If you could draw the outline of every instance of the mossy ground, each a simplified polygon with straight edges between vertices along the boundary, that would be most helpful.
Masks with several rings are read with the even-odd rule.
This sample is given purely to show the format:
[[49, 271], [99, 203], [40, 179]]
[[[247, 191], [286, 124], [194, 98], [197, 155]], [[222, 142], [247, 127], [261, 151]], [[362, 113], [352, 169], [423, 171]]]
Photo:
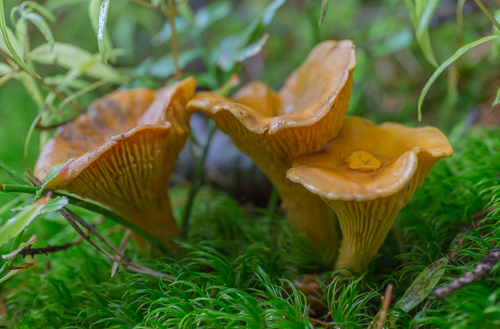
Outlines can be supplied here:
[[[293, 233], [279, 214], [255, 208], [244, 214], [234, 199], [212, 188], [204, 187], [196, 199], [189, 239], [183, 242], [179, 254], [174, 258], [145, 258], [130, 247], [127, 255], [178, 278], [175, 282], [120, 270], [114, 278], [110, 277], [111, 263], [87, 244], [81, 243], [65, 251], [36, 257], [37, 266], [16, 276], [5, 284], [0, 295], [7, 312], [1, 323], [7, 328], [298, 328], [313, 327], [303, 294], [290, 287], [290, 282], [299, 272], [310, 272], [311, 259], [305, 259], [306, 250], [294, 244]], [[324, 302], [331, 314], [326, 320], [334, 328], [367, 328], [381, 307], [381, 298], [387, 285], [392, 282], [396, 299], [402, 296], [413, 280], [425, 267], [448, 253], [458, 233], [472, 223], [471, 215], [493, 208], [485, 220], [486, 224], [479, 229], [469, 231], [455, 261], [447, 265], [445, 274], [437, 286], [443, 285], [470, 269], [489, 249], [500, 246], [500, 231], [497, 224], [500, 201], [500, 128], [489, 129], [474, 127], [466, 131], [457, 128], [450, 134], [456, 155], [439, 162], [409, 204], [399, 215], [394, 226], [367, 274], [362, 278], [341, 279], [333, 273], [321, 272], [321, 278], [328, 282], [323, 286]], [[389, 314], [398, 314], [396, 325], [402, 328], [494, 328], [500, 326], [500, 295], [499, 265], [479, 282], [467, 286], [442, 302], [429, 296], [408, 314], [390, 305]], [[27, 234], [36, 233], [41, 243], [57, 244], [72, 241], [76, 236], [57, 215], [34, 223]], [[123, 233], [109, 221], [98, 227], [108, 238], [118, 244]], [[173, 194], [175, 204], [181, 204], [186, 191], [178, 187]], [[180, 215], [183, 207], [176, 207], [176, 215]], [[90, 221], [92, 214], [81, 214]]]

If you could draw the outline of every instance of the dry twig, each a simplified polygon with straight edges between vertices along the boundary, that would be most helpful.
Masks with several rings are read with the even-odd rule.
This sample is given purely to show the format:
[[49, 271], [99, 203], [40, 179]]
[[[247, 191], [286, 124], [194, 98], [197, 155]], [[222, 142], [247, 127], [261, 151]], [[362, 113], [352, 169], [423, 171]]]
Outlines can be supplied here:
[[488, 251], [488, 254], [483, 257], [477, 264], [475, 264], [472, 270], [468, 271], [459, 277], [459, 278], [452, 281], [444, 287], [438, 288], [431, 295], [442, 300], [454, 293], [463, 287], [473, 282], [478, 281], [488, 273], [493, 267], [496, 263], [500, 261], [500, 248], [496, 248]]
[[[125, 253], [127, 245], [131, 235], [131, 230], [129, 230], [127, 229], [123, 237], [119, 247], [119, 251], [123, 254]], [[111, 277], [114, 277], [118, 269], [119, 263], [115, 262], [113, 262], [111, 274]]]
[[377, 329], [381, 329], [385, 320], [385, 319], [392, 297], [393, 284], [389, 284], [386, 289], [385, 294], [383, 301], [383, 305], [380, 314], [377, 325]]

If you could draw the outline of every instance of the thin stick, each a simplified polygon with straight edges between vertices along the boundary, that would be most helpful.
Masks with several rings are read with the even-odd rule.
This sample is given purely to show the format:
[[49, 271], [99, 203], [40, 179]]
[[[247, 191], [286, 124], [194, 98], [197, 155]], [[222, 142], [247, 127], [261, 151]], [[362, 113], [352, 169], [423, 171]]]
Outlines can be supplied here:
[[[119, 252], [123, 254], [125, 253], [128, 242], [131, 235], [131, 230], [126, 230], [119, 247]], [[111, 277], [114, 277], [118, 269], [119, 265], [119, 263], [115, 262], [113, 262], [113, 264], [111, 272]]]
[[311, 317], [309, 317], [308, 320], [314, 324], [324, 326], [328, 325], [328, 323]]
[[381, 329], [384, 323], [387, 312], [388, 309], [392, 298], [392, 294], [393, 286], [392, 284], [389, 284], [386, 289], [384, 298], [383, 302], [382, 311], [380, 312], [380, 316], [378, 320], [377, 327], [377, 329]]
[[459, 277], [459, 278], [452, 281], [444, 287], [439, 288], [435, 289], [432, 295], [437, 298], [442, 300], [454, 293], [465, 286], [470, 284], [481, 279], [494, 267], [494, 265], [500, 261], [500, 248], [495, 248], [488, 251], [488, 254], [483, 257], [478, 263], [474, 265], [472, 270], [468, 271]]

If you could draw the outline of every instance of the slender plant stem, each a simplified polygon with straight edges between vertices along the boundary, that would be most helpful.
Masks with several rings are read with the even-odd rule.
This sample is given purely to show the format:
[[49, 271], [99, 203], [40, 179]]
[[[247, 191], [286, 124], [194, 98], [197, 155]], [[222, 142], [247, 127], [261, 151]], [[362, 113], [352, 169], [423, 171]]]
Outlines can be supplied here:
[[[70, 204], [98, 213], [131, 230], [140, 235], [155, 245], [163, 251], [168, 253], [168, 248], [158, 239], [144, 230], [110, 210], [92, 202], [85, 201], [76, 197], [61, 193], [54, 192], [54, 196], [58, 196], [67, 198]], [[30, 186], [18, 185], [5, 184], [0, 186], [0, 191], [7, 193], [17, 193], [36, 194], [39, 190], [39, 188]]]
[[131, 1], [138, 4], [143, 6], [154, 10], [166, 16], [168, 16], [168, 11], [166, 11], [159, 7], [154, 6], [151, 4], [145, 1], [141, 0], [129, 0]]
[[480, 0], [474, 0], [478, 6], [483, 12], [490, 20], [495, 26], [500, 32], [500, 24], [489, 12]]
[[181, 78], [181, 71], [179, 65], [179, 53], [177, 37], [176, 28], [175, 26], [176, 12], [175, 0], [166, 0], [168, 3], [168, 18], [172, 33], [171, 38], [171, 45], [175, 68], [175, 78], [178, 82]]
[[188, 234], [189, 222], [191, 211], [195, 196], [201, 186], [202, 182], [204, 167], [210, 144], [213, 136], [217, 128], [214, 122], [210, 119], [209, 126], [209, 131], [206, 144], [203, 150], [202, 154], [197, 163], [195, 169], [187, 200], [186, 205], [182, 227], [181, 235], [183, 239], [186, 239]]

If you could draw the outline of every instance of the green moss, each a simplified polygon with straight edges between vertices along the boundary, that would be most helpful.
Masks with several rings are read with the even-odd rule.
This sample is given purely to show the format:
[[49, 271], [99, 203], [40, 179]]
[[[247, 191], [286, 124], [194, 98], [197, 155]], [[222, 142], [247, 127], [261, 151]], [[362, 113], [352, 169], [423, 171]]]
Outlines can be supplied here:
[[[2, 321], [6, 328], [223, 328], [234, 327], [257, 328], [305, 328], [314, 326], [310, 321], [304, 295], [289, 286], [296, 273], [307, 268], [298, 261], [300, 252], [293, 248], [293, 234], [282, 217], [261, 211], [242, 214], [236, 202], [230, 196], [210, 188], [203, 188], [196, 199], [191, 232], [188, 241], [183, 243], [178, 257], [145, 260], [147, 264], [166, 273], [174, 274], [178, 279], [174, 282], [120, 270], [114, 278], [110, 278], [111, 263], [85, 243], [49, 256], [36, 256], [37, 266], [16, 276], [5, 284], [2, 295], [8, 314]], [[381, 306], [380, 299], [388, 283], [394, 284], [394, 294], [398, 299], [424, 267], [447, 253], [459, 231], [471, 223], [471, 215], [486, 209], [498, 209], [485, 219], [488, 224], [469, 232], [455, 262], [450, 264], [440, 284], [445, 284], [471, 268], [491, 248], [500, 246], [500, 230], [496, 225], [500, 194], [498, 175], [500, 171], [500, 128], [490, 130], [474, 128], [466, 134], [452, 139], [455, 155], [438, 163], [408, 206], [397, 216], [398, 235], [391, 233], [366, 276], [355, 279], [341, 279], [333, 273], [323, 273], [323, 300], [331, 314], [327, 320], [344, 328], [366, 328], [374, 319]], [[412, 324], [418, 328], [492, 328], [498, 326], [500, 319], [498, 265], [486, 278], [465, 288], [443, 301], [429, 297], [408, 314], [394, 308], [388, 310], [395, 324], [403, 328]], [[40, 221], [30, 229], [39, 233], [39, 241], [46, 241], [52, 233], [52, 241], [70, 241], [67, 232], [57, 233], [53, 221]], [[116, 227], [108, 223], [99, 228], [117, 244], [122, 233], [116, 233]], [[179, 189], [172, 196], [181, 204], [186, 192]], [[141, 255], [130, 251], [129, 256], [142, 259]], [[398, 242], [404, 246], [403, 254], [397, 247]], [[176, 208], [177, 216], [183, 208]]]

